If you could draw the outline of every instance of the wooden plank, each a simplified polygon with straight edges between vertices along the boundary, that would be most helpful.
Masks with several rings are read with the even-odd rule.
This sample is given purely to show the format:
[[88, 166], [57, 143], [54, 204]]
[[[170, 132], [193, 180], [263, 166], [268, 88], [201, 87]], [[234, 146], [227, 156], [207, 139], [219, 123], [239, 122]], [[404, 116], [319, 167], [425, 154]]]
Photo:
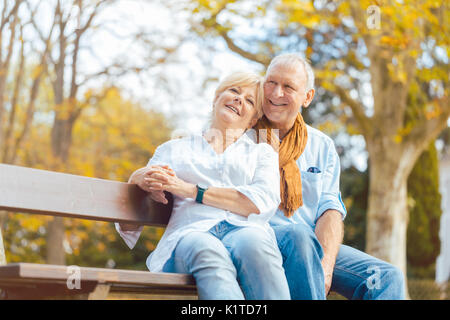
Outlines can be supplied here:
[[[80, 290], [69, 290], [64, 283], [52, 282], [45, 282], [40, 280], [31, 282], [21, 281], [1, 283], [0, 296], [0, 300], [19, 300], [30, 299], [35, 300], [60, 299], [79, 299], [86, 300], [90, 299], [127, 300], [146, 300], [150, 299], [155, 300], [169, 299], [172, 300], [176, 299], [191, 300], [198, 299], [197, 291], [193, 288], [189, 288], [154, 286], [131, 286], [115, 284], [105, 284], [90, 282], [84, 283]], [[93, 293], [100, 288], [102, 289], [102, 296]], [[105, 291], [109, 288], [109, 292]]]
[[[175, 286], [195, 289], [195, 281], [192, 276], [187, 274], [167, 273], [156, 273], [145, 271], [124, 270], [84, 267], [80, 267], [81, 282], [98, 282], [110, 284], [143, 285], [163, 286], [168, 287]], [[0, 284], [3, 280], [7, 282], [15, 279], [30, 280], [67, 281], [68, 277], [72, 274], [69, 270], [67, 266], [26, 263], [15, 263], [0, 267]]]
[[132, 222], [147, 225], [166, 226], [172, 210], [173, 202], [171, 195], [166, 193], [170, 204], [166, 205], [151, 200], [143, 190], [133, 184], [94, 178], [10, 165], [0, 164], [0, 209], [11, 211], [96, 220], [112, 222]]
[[107, 285], [102, 283], [98, 284], [97, 285], [93, 291], [88, 295], [88, 300], [106, 300], [107, 296], [108, 297], [111, 285]]
[[97, 268], [79, 267], [80, 282], [78, 287], [69, 286], [68, 282], [75, 284], [68, 278], [74, 273], [68, 266], [22, 263], [15, 263], [0, 267], [0, 299], [106, 299], [110, 293], [114, 293], [146, 295], [150, 294], [169, 298], [174, 296], [195, 299], [197, 295], [195, 281], [192, 276], [184, 274], [164, 273], [153, 273], [145, 271], [122, 270]]

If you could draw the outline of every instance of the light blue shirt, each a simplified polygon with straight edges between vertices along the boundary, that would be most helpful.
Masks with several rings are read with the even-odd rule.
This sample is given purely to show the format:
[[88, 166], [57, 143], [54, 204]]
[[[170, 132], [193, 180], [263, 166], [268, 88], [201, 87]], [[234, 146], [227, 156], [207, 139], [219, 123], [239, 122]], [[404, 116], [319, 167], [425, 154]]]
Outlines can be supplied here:
[[287, 218], [282, 210], [278, 209], [275, 215], [270, 221], [270, 225], [280, 225], [292, 223], [302, 223], [307, 225], [314, 229], [317, 221], [326, 210], [333, 209], [339, 211], [344, 219], [347, 212], [341, 198], [341, 194], [339, 189], [340, 167], [340, 161], [332, 139], [320, 131], [307, 125], [308, 136], [308, 140], [304, 151], [297, 161], [297, 164], [301, 172], [302, 186], [303, 205], [295, 212], [291, 218]]

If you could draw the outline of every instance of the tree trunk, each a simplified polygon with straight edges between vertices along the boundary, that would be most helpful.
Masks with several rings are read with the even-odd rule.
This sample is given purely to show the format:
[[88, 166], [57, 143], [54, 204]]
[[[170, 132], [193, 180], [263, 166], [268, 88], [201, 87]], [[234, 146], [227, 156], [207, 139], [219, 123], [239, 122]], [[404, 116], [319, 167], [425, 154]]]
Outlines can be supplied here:
[[53, 217], [53, 220], [48, 223], [47, 238], [47, 263], [52, 264], [65, 265], [65, 252], [63, 244], [64, 238], [64, 221], [62, 217]]
[[[71, 142], [72, 126], [68, 120], [63, 120], [55, 119], [51, 135], [53, 156], [57, 161], [54, 170], [60, 171], [64, 171], [64, 167], [66, 167], [69, 154], [69, 149]], [[54, 217], [52, 221], [50, 221], [48, 225], [47, 242], [47, 263], [64, 265], [65, 264], [64, 235], [65, 230], [63, 217]]]
[[3, 212], [0, 212], [0, 266], [5, 265], [6, 265], [6, 257], [5, 250], [4, 246], [2, 233], [3, 221], [2, 221], [3, 219], [2, 214], [3, 216]]
[[[369, 153], [370, 172], [369, 177], [369, 193], [367, 219], [366, 252], [399, 268], [403, 272], [406, 282], [406, 251], [407, 229], [409, 217], [407, 191], [407, 179], [421, 151], [417, 146], [397, 143], [390, 137], [379, 137], [375, 139], [369, 139], [367, 145]], [[407, 287], [405, 287], [406, 297], [409, 297]]]
[[[61, 113], [64, 114], [64, 74], [66, 51], [66, 47], [67, 43], [64, 34], [66, 23], [63, 19], [63, 14], [60, 7], [60, 3], [58, 0], [56, 12], [57, 12], [59, 31], [60, 32], [58, 42], [59, 56], [55, 68], [56, 78], [53, 84], [55, 98], [55, 117], [51, 133], [52, 152], [56, 162], [53, 170], [61, 171], [66, 163], [67, 156], [64, 152], [62, 147], [65, 139], [64, 130], [64, 119], [61, 119]], [[64, 223], [63, 218], [55, 217], [48, 223], [47, 238], [47, 263], [52, 264], [65, 264], [64, 235]]]
[[2, 232], [2, 228], [0, 224], [0, 266], [5, 265], [6, 265], [6, 256], [3, 241]]
[[369, 199], [368, 203], [367, 222], [366, 249], [367, 253], [390, 263], [396, 266], [406, 274], [406, 234], [408, 222], [407, 195], [407, 175], [399, 175], [389, 162], [377, 161], [370, 161]]

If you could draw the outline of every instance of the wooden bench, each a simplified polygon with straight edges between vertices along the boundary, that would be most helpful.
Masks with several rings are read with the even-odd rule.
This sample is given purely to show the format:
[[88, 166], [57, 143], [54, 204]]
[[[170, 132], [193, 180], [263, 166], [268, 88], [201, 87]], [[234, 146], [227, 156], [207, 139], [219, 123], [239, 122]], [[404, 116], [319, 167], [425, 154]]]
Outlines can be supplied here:
[[[0, 209], [15, 212], [111, 222], [125, 222], [153, 226], [167, 226], [173, 203], [169, 193], [169, 205], [164, 205], [151, 200], [143, 190], [132, 184], [10, 165], [0, 164]], [[191, 275], [97, 268], [26, 263], [6, 263], [0, 229], [0, 298], [5, 299], [79, 298], [84, 299], [105, 299], [115, 293], [153, 294], [158, 297], [183, 296], [195, 298], [196, 294], [195, 282]], [[78, 286], [69, 285], [70, 279], [76, 272], [81, 278]]]

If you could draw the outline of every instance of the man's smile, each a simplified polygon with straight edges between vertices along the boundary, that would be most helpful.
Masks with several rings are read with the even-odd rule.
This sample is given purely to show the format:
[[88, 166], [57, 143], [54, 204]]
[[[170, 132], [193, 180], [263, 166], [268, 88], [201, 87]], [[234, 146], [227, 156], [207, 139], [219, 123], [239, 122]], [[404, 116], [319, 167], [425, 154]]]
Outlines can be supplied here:
[[276, 103], [274, 102], [270, 99], [267, 100], [269, 101], [271, 105], [276, 106], [276, 107], [287, 106], [287, 103]]

